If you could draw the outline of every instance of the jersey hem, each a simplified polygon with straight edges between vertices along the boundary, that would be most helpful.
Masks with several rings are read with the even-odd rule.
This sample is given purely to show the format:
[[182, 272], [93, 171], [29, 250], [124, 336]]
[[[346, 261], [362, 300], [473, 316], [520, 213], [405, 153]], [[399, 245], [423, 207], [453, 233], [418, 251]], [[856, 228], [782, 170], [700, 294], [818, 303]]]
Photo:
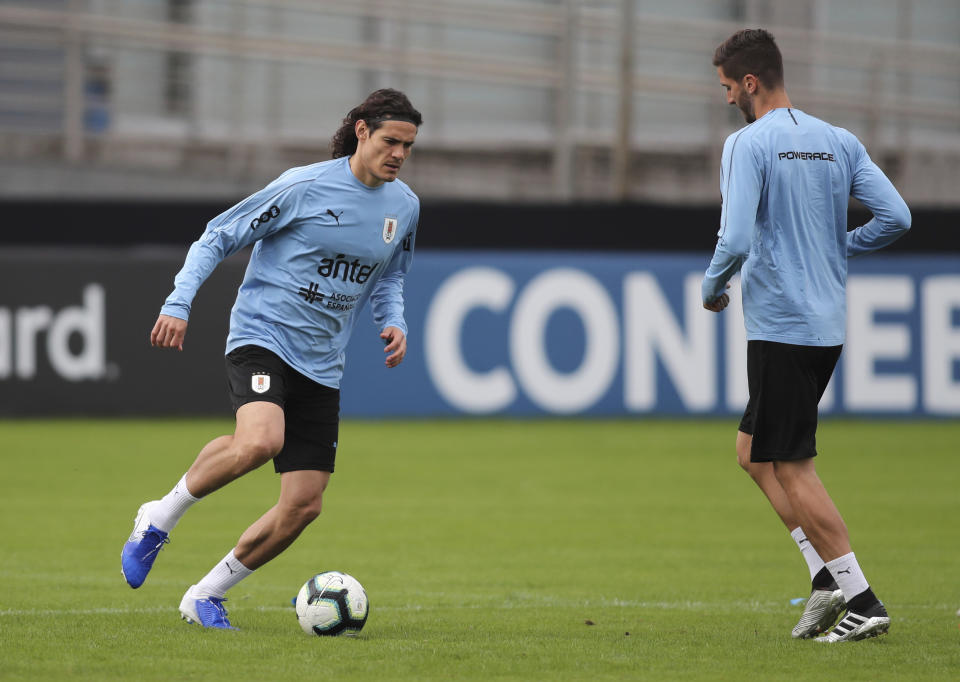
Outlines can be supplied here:
[[803, 346], [826, 347], [843, 345], [845, 340], [844, 336], [827, 338], [814, 338], [779, 334], [763, 333], [751, 333], [747, 332], [747, 341], [767, 341], [786, 344]]
[[320, 378], [306, 370], [291, 360], [281, 347], [273, 343], [260, 338], [254, 338], [234, 338], [228, 342], [225, 351], [225, 355], [242, 346], [249, 345], [255, 345], [266, 349], [276, 354], [290, 367], [304, 376], [313, 381], [328, 388], [339, 389], [341, 376]]

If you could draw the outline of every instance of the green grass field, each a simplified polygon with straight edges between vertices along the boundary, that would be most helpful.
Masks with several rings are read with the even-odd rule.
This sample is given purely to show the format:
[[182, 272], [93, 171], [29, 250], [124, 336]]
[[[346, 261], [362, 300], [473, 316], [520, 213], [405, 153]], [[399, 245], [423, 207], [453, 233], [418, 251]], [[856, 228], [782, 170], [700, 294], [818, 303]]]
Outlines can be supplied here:
[[[530, 421], [344, 422], [337, 470], [326, 496], [324, 513], [287, 552], [230, 591], [227, 606], [238, 632], [207, 631], [181, 622], [176, 608], [184, 591], [228, 551], [247, 524], [273, 503], [279, 482], [268, 465], [196, 505], [181, 522], [142, 589], [129, 590], [119, 572], [119, 553], [140, 503], [163, 495], [187, 468], [200, 445], [232, 427], [227, 421], [10, 421], [0, 424], [3, 469], [0, 490], [0, 680], [674, 680], [947, 680], [960, 676], [958, 499], [960, 423], [827, 421], [821, 425], [819, 471], [848, 523], [860, 564], [894, 619], [889, 636], [832, 647], [788, 636], [802, 608], [789, 602], [808, 593], [807, 565], [759, 492], [736, 465], [733, 447], [736, 421], [638, 421]], [[289, 600], [308, 577], [326, 568], [347, 571], [364, 583], [373, 608], [361, 637], [323, 639], [304, 635], [295, 620]]]

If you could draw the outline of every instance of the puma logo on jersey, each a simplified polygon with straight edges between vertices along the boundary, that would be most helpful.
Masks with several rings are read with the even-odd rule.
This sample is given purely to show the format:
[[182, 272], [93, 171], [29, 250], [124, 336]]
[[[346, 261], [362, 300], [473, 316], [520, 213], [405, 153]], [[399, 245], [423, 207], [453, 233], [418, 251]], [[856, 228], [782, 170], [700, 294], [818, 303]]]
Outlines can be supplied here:
[[334, 212], [333, 210], [328, 208], [326, 211], [326, 214], [332, 217], [336, 220], [338, 228], [340, 226], [339, 217], [343, 215], [344, 211], [342, 209], [339, 214]]

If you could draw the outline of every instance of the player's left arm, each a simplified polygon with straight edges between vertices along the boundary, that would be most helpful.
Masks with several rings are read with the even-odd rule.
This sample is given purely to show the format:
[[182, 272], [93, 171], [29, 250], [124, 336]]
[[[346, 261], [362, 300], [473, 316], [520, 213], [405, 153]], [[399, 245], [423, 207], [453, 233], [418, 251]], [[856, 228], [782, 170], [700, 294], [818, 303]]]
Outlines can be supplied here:
[[404, 317], [404, 306], [403, 289], [406, 275], [412, 265], [416, 228], [419, 210], [410, 222], [412, 226], [401, 241], [383, 274], [374, 286], [370, 298], [371, 308], [375, 324], [381, 330], [380, 336], [386, 343], [384, 351], [387, 355], [385, 363], [388, 368], [395, 367], [401, 363], [406, 355], [408, 330]]
[[702, 283], [702, 299], [704, 308], [718, 313], [729, 303], [729, 295], [725, 293], [730, 279], [738, 272], [749, 255], [757, 218], [763, 184], [763, 164], [748, 140], [733, 139], [723, 179], [722, 196], [721, 226], [715, 251]]
[[910, 229], [912, 220], [909, 209], [894, 185], [871, 159], [862, 144], [858, 140], [854, 140], [854, 167], [851, 191], [851, 195], [862, 202], [873, 214], [873, 218], [865, 224], [847, 233], [847, 257], [853, 257], [882, 248], [892, 243]]

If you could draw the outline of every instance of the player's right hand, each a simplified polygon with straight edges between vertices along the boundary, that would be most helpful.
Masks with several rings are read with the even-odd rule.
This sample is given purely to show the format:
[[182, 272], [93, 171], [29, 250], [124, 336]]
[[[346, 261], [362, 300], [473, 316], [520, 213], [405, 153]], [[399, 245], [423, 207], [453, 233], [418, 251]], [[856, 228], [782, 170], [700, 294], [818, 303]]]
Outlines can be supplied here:
[[150, 341], [152, 346], [163, 348], [176, 348], [181, 351], [183, 350], [183, 342], [187, 327], [187, 321], [174, 317], [161, 314], [155, 324], [150, 335]]
[[[730, 299], [728, 293], [724, 293], [719, 296], [709, 303], [704, 303], [703, 307], [707, 310], [718, 313], [725, 309], [729, 303]], [[725, 288], [728, 289], [732, 286], [728, 282]]]

